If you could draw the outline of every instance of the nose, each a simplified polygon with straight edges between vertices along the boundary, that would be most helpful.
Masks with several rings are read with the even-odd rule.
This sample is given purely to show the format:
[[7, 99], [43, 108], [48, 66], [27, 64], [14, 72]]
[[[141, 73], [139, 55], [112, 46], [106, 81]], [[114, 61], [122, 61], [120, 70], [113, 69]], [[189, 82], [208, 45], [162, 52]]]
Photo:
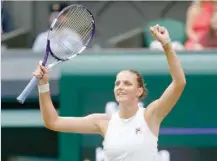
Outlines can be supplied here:
[[123, 90], [124, 88], [124, 87], [123, 83], [121, 83], [115, 88], [118, 90]]

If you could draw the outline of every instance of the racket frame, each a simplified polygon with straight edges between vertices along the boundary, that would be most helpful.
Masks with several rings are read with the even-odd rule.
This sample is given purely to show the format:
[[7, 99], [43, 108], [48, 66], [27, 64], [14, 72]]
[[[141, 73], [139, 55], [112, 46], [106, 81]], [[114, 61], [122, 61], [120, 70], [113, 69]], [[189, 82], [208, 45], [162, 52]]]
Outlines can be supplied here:
[[[53, 67], [62, 62], [64, 62], [73, 58], [82, 53], [90, 43], [92, 40], [94, 36], [95, 32], [95, 21], [94, 17], [90, 11], [85, 7], [81, 5], [70, 5], [66, 7], [61, 11], [60, 11], [50, 26], [49, 31], [47, 37], [47, 41], [46, 50], [42, 63], [43, 66], [45, 66], [47, 62], [49, 55], [50, 55], [55, 59], [58, 61], [52, 63], [48, 65], [48, 67], [47, 68], [49, 72]], [[66, 59], [62, 59], [56, 56], [52, 51], [50, 46], [50, 42], [49, 35], [57, 21], [60, 16], [67, 10], [72, 7], [81, 7], [87, 11], [91, 17], [92, 23], [92, 28], [91, 33], [89, 37], [89, 38], [84, 45], [84, 46], [80, 51]], [[35, 87], [37, 84], [39, 80], [39, 79], [34, 76], [30, 81], [22, 92], [17, 98], [17, 101], [22, 104], [23, 104], [30, 93]]]

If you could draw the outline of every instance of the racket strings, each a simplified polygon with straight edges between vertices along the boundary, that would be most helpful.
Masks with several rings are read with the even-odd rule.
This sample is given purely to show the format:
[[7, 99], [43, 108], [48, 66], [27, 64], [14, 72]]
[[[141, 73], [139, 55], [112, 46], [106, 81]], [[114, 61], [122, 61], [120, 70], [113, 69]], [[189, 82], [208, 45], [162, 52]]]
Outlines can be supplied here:
[[[86, 15], [85, 14], [87, 13], [83, 10], [78, 9], [80, 8], [75, 8], [77, 9], [70, 11], [72, 12], [68, 12], [70, 15], [71, 17], [73, 15], [76, 20], [80, 20], [81, 16], [84, 15], [85, 15], [83, 18], [86, 18], [84, 21], [77, 21], [81, 23], [76, 23], [79, 25], [78, 28], [82, 27], [86, 24], [80, 22], [85, 22], [89, 21], [89, 18], [88, 20]], [[72, 21], [68, 21], [72, 23], [69, 23], [69, 26], [71, 26], [71, 25], [76, 29], [75, 25], [72, 24], [76, 24]]]
[[[75, 11], [70, 13], [71, 15], [69, 16], [74, 16], [75, 20], [76, 21], [71, 21], [68, 26], [74, 27], [73, 28], [78, 34], [79, 32], [79, 34], [82, 38], [82, 40], [86, 41], [86, 38], [88, 38], [89, 32], [92, 30], [90, 30], [92, 25], [92, 21], [91, 23], [90, 18], [88, 19], [89, 15], [90, 16], [87, 12], [83, 10], [79, 10], [79, 9], [78, 7]], [[89, 30], [85, 29], [88, 28], [89, 28]], [[80, 20], [85, 19], [82, 21]]]
[[67, 51], [64, 53], [71, 53], [71, 49], [70, 51], [66, 46], [62, 44], [60, 40], [57, 40], [58, 44], [64, 49]]
[[63, 17], [59, 18], [53, 28], [52, 32], [49, 36], [51, 41], [51, 45], [56, 43], [60, 45], [59, 48], [62, 49], [62, 52], [52, 50], [59, 58], [63, 58], [65, 59], [74, 54], [77, 54], [88, 42], [91, 36], [93, 28], [93, 20], [91, 15], [84, 9], [80, 7], [76, 7], [65, 11], [63, 14]]
[[[88, 32], [90, 31], [86, 30], [85, 31], [87, 32], [82, 34], [79, 30], [80, 28], [84, 28], [84, 26], [87, 26], [87, 25], [83, 23], [85, 22], [89, 22], [88, 23], [88, 27], [91, 28], [92, 24], [91, 20], [87, 18], [90, 16], [90, 15], [85, 12], [84, 10], [80, 10], [80, 8], [76, 8], [75, 10], [71, 10], [66, 13], [65, 16], [65, 17], [69, 17], [73, 16], [74, 20], [74, 21], [66, 21], [66, 23], [59, 23], [57, 27], [56, 26], [56, 30], [62, 30], [62, 29], [67, 27], [73, 29], [76, 33], [80, 33], [80, 35], [84, 37], [88, 37]], [[82, 14], [86, 16], [83, 16], [82, 18], [84, 18], [84, 21], [78, 21], [80, 20], [82, 15]], [[78, 11], [82, 11], [81, 13]], [[77, 21], [75, 21], [76, 19]]]
[[[91, 28], [92, 24], [92, 22], [88, 18], [89, 14], [83, 10], [80, 10], [80, 8], [75, 8], [77, 9], [70, 11], [72, 12], [68, 12], [69, 16], [73, 16], [74, 17], [74, 21], [69, 21], [67, 25], [66, 23], [66, 26], [70, 26], [69, 27], [74, 29], [75, 31], [75, 32], [79, 33], [80, 36], [82, 36], [82, 39], [88, 37], [89, 33], [89, 30], [85, 30], [85, 32], [84, 33], [80, 32], [83, 31], [80, 29], [85, 28]], [[81, 15], [83, 19], [84, 17], [84, 20], [83, 21], [79, 21], [81, 20]]]

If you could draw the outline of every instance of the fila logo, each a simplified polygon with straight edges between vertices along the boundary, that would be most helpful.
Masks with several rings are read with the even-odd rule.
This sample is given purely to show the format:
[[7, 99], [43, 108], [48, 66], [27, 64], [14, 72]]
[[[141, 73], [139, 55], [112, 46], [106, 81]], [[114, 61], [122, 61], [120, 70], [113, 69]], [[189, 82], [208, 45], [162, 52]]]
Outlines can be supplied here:
[[140, 128], [136, 128], [136, 131], [135, 129], [136, 134], [141, 134], [141, 129]]

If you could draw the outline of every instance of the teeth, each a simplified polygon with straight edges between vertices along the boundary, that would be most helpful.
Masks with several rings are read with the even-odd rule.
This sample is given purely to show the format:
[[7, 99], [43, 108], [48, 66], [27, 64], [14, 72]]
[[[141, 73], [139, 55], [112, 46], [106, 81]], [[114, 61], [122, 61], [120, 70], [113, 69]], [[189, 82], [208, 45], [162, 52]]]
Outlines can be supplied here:
[[117, 95], [125, 95], [125, 93], [120, 93]]

